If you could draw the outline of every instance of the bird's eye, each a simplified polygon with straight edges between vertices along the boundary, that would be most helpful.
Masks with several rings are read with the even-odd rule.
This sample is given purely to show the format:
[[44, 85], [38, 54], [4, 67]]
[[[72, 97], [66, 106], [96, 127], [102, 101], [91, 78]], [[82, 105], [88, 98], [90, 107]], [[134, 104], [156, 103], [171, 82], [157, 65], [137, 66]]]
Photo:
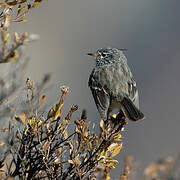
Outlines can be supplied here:
[[108, 55], [106, 53], [102, 53], [101, 55], [102, 57], [106, 57]]

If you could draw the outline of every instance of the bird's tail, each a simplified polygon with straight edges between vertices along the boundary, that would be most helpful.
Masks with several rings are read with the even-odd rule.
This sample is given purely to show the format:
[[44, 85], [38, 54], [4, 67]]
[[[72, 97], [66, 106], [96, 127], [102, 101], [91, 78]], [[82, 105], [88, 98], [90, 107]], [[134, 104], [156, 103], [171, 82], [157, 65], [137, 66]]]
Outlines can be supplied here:
[[124, 97], [122, 101], [121, 102], [121, 103], [124, 108], [124, 111], [125, 109], [127, 115], [130, 120], [135, 121], [139, 120], [144, 119], [144, 115], [134, 104], [129, 98]]

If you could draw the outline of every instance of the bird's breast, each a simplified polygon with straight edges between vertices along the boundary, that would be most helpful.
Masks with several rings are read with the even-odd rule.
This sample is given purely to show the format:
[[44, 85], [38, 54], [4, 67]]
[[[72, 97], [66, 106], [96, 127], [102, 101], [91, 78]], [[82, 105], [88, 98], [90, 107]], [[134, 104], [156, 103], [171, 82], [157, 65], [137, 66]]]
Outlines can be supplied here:
[[128, 90], [127, 82], [126, 84], [128, 78], [121, 64], [117, 63], [116, 64], [112, 64], [103, 66], [100, 68], [96, 69], [95, 73], [95, 77], [96, 79], [108, 93], [114, 97], [118, 97], [121, 100], [124, 95]]

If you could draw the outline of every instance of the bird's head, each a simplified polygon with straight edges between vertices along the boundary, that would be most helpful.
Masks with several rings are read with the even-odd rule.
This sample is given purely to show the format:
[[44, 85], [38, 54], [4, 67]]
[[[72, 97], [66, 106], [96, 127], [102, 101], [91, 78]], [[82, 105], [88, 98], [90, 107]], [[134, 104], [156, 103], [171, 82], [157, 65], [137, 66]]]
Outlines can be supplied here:
[[94, 53], [88, 53], [88, 55], [95, 57], [96, 61], [96, 65], [99, 66], [107, 64], [113, 63], [120, 60], [120, 58], [123, 54], [124, 57], [123, 52], [124, 51], [127, 49], [121, 49], [113, 48], [107, 47], [109, 48], [103, 48], [98, 50]]

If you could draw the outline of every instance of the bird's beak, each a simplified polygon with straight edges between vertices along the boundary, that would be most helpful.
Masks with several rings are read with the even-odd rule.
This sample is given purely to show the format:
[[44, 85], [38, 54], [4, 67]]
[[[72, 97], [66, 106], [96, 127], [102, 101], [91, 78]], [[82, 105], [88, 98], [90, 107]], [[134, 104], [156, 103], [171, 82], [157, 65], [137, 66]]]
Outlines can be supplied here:
[[87, 55], [95, 57], [97, 57], [97, 54], [95, 53], [88, 53]]

